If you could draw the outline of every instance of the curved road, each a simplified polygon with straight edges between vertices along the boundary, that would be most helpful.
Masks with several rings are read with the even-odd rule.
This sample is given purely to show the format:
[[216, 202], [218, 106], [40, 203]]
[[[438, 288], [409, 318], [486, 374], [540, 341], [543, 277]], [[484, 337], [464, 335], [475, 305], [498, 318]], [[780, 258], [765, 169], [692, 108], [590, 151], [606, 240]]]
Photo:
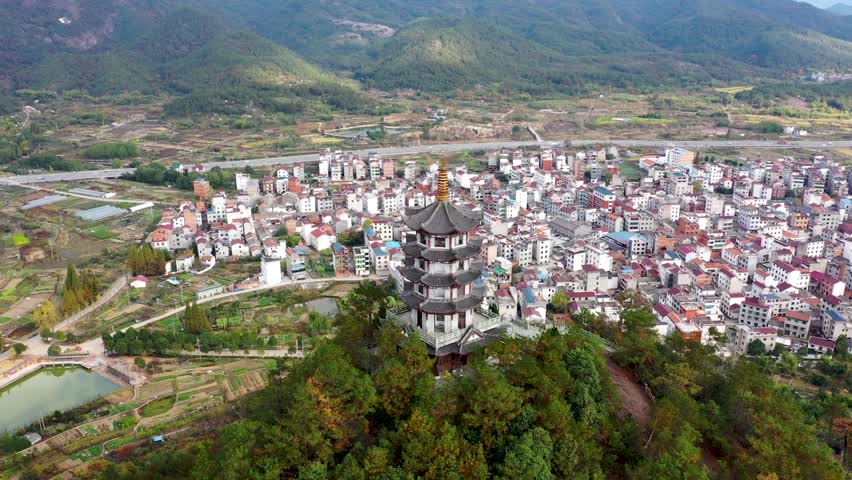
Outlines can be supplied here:
[[[573, 147], [580, 147], [598, 145], [611, 145], [619, 147], [644, 147], [648, 148], [674, 146], [697, 149], [708, 148], [770, 148], [781, 149], [804, 148], [852, 148], [852, 141], [796, 141], [780, 144], [776, 141], [744, 140], [665, 141], [661, 140], [618, 140], [602, 139], [600, 140], [571, 140], [566, 142], [548, 141], [514, 141], [425, 145], [402, 147], [389, 147], [353, 151], [362, 156], [371, 153], [388, 156], [427, 153], [440, 153], [544, 145], [555, 146], [563, 144]], [[0, 185], [9, 185], [64, 181], [91, 180], [114, 178], [133, 172], [133, 167], [112, 169], [51, 173], [5, 177], [0, 177]], [[248, 166], [285, 165], [318, 161], [318, 154], [300, 155], [204, 163], [206, 169], [217, 167], [228, 169]]]

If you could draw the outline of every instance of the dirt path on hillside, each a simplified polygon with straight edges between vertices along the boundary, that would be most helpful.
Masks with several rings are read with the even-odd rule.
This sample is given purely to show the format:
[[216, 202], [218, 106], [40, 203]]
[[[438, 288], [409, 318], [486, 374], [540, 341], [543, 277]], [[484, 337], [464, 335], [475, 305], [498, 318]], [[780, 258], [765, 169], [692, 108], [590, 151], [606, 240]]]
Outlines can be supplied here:
[[[639, 424], [646, 436], [652, 434], [652, 400], [646, 390], [634, 377], [630, 371], [616, 364], [611, 358], [607, 358], [607, 366], [610, 372], [611, 379], [618, 389], [618, 394], [622, 401], [623, 414], [627, 414]], [[718, 456], [705, 443], [702, 447], [702, 461], [712, 473], [718, 472], [720, 467]]]
[[646, 431], [650, 430], [652, 417], [651, 408], [651, 400], [644, 388], [638, 382], [629, 371], [618, 365], [611, 359], [607, 357], [607, 365], [613, 382], [616, 386], [621, 399], [624, 412], [628, 414]]

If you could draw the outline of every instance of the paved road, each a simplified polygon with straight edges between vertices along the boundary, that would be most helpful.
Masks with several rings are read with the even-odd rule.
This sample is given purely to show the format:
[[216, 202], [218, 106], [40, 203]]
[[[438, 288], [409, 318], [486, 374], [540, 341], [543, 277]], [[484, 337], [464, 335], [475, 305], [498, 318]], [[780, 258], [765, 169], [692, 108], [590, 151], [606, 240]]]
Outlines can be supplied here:
[[[599, 145], [612, 145], [620, 147], [663, 147], [675, 145], [687, 148], [699, 149], [706, 148], [774, 148], [778, 149], [835, 147], [852, 148], [852, 141], [798, 141], [779, 144], [774, 141], [735, 140], [679, 141], [647, 140], [571, 140], [565, 143], [577, 147]], [[564, 142], [547, 141], [539, 142], [534, 141], [494, 142], [423, 145], [404, 147], [390, 147], [354, 151], [362, 156], [372, 152], [386, 156], [496, 149], [540, 145], [558, 145]], [[6, 177], [0, 177], [0, 186], [4, 185], [27, 184], [45, 182], [91, 180], [114, 178], [133, 172], [133, 167], [112, 169], [51, 173]], [[239, 168], [249, 165], [255, 166], [284, 165], [319, 161], [317, 154], [300, 155], [205, 163], [205, 168], [219, 167], [228, 169]]]
[[108, 303], [120, 292], [128, 285], [129, 277], [127, 274], [123, 274], [115, 281], [111, 285], [106, 292], [102, 293], [96, 301], [78, 312], [68, 317], [56, 325], [53, 330], [58, 331], [69, 330], [77, 322], [86, 317]]
[[[331, 282], [353, 282], [367, 280], [379, 281], [387, 279], [387, 275], [372, 275], [368, 277], [333, 277], [317, 279], [309, 279], [293, 281], [285, 281], [279, 284], [273, 285], [264, 285], [252, 288], [224, 293], [195, 301], [197, 305], [228, 298], [267, 290]], [[180, 306], [148, 319], [140, 321], [122, 329], [121, 331], [126, 331], [129, 329], [137, 329], [159, 321], [181, 312], [185, 310], [185, 306]]]

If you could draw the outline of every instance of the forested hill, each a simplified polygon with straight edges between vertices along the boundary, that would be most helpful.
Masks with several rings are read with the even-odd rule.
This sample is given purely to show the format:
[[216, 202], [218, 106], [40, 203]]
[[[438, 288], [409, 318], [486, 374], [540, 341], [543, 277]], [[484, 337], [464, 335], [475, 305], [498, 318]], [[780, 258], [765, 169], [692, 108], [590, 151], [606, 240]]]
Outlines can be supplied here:
[[[341, 302], [334, 340], [322, 341], [306, 359], [286, 368], [286, 374], [270, 374], [270, 386], [241, 402], [238, 418], [228, 422], [220, 434], [166, 443], [143, 454], [140, 448], [127, 462], [103, 462], [95, 472], [97, 480], [203, 479], [394, 480], [519, 480], [686, 479], [843, 480], [846, 472], [825, 440], [841, 449], [844, 441], [829, 431], [830, 418], [846, 418], [849, 406], [832, 395], [801, 396], [767, 376], [766, 369], [778, 368], [769, 357], [736, 361], [719, 359], [712, 347], [671, 335], [661, 342], [656, 340], [654, 314], [647, 308], [631, 308], [622, 312], [623, 329], [586, 311], [574, 316], [578, 324], [605, 334], [617, 348], [609, 362], [614, 370], [634, 373], [653, 395], [654, 403], [641, 427], [621, 407], [619, 389], [610, 379], [610, 368], [598, 340], [586, 331], [571, 327], [563, 334], [552, 328], [536, 339], [505, 338], [476, 352], [463, 372], [434, 379], [434, 363], [419, 338], [405, 338], [399, 326], [381, 321], [390, 304], [387, 290], [370, 282], [361, 284]], [[129, 344], [169, 345], [173, 336], [166, 332], [129, 330], [104, 337], [108, 348], [124, 348]], [[780, 367], [796, 369], [797, 357], [788, 352]]]
[[[792, 0], [334, 0], [319, 2], [295, 0], [53, 0], [48, 2], [0, 0], [0, 89], [84, 89], [94, 94], [165, 91], [200, 96], [239, 96], [234, 87], [269, 90], [290, 109], [293, 96], [330, 105], [350, 102], [355, 83], [342, 79], [354, 77], [365, 85], [383, 88], [410, 87], [430, 92], [485, 85], [533, 93], [553, 90], [571, 93], [599, 83], [620, 86], [674, 85], [797, 74], [809, 68], [848, 69], [852, 61], [852, 22], [840, 15]], [[304, 85], [321, 85], [320, 91], [306, 94]], [[299, 85], [300, 91], [283, 91]]]

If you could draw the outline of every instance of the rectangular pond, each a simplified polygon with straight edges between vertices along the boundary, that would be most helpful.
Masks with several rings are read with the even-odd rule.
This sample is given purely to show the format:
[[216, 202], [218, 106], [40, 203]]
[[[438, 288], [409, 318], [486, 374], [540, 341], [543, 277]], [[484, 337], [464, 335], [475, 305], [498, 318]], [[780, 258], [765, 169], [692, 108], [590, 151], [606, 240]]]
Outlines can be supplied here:
[[80, 367], [62, 368], [50, 367], [41, 369], [0, 391], [0, 432], [13, 431], [36, 422], [39, 418], [48, 416], [57, 411], [66, 411], [118, 390], [121, 386], [98, 374]]

